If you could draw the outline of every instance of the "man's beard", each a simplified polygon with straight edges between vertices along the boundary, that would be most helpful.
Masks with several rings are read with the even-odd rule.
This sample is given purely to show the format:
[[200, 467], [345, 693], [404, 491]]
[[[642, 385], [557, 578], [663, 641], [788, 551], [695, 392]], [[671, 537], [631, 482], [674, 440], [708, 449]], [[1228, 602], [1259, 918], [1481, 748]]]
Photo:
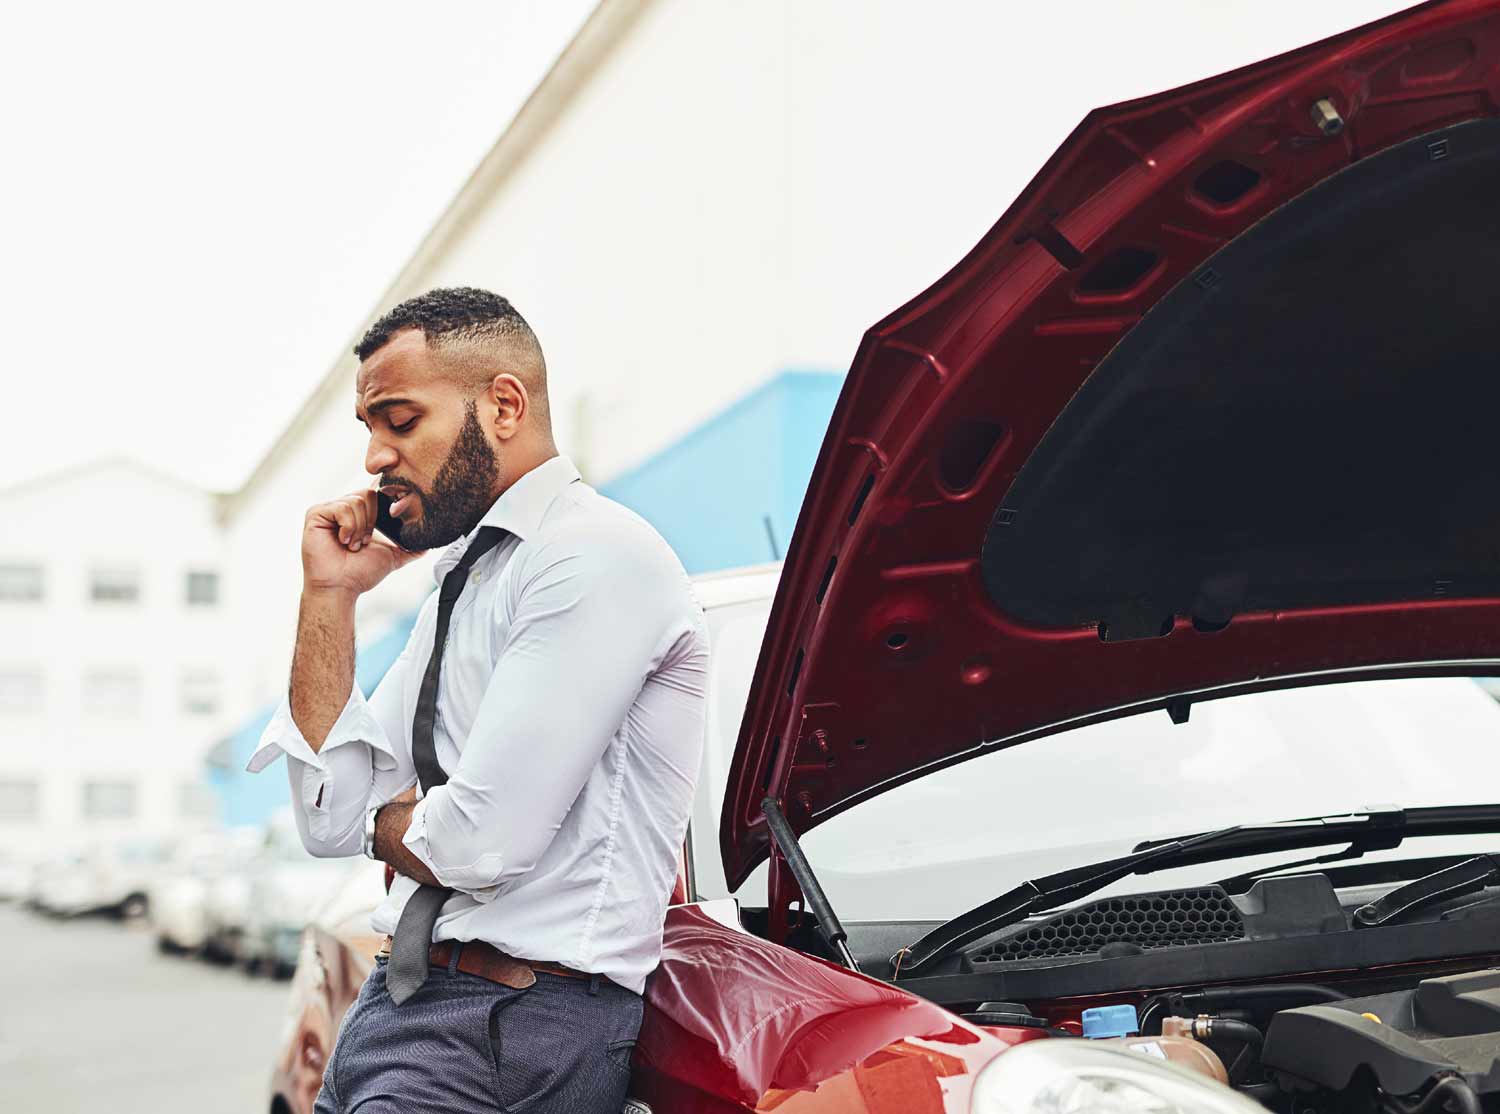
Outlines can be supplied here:
[[381, 485], [396, 485], [406, 488], [418, 501], [422, 512], [419, 520], [402, 522], [398, 543], [402, 549], [415, 552], [447, 546], [467, 534], [478, 524], [493, 502], [493, 493], [499, 470], [498, 459], [478, 420], [476, 403], [470, 400], [466, 406], [465, 421], [434, 480], [431, 492], [427, 492], [396, 476], [382, 476]]

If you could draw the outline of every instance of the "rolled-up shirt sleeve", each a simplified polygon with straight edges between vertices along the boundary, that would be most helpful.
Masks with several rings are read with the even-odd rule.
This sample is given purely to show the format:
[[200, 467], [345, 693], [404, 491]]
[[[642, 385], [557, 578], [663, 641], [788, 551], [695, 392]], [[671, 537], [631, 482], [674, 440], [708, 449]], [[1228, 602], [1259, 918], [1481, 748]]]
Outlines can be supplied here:
[[456, 770], [445, 785], [432, 788], [414, 809], [403, 843], [444, 885], [492, 901], [507, 881], [532, 869], [551, 842], [650, 675], [679, 636], [686, 578], [667, 549], [645, 531], [595, 536], [584, 530], [552, 540], [531, 555], [517, 583], [509, 628]]
[[361, 852], [363, 814], [371, 801], [388, 800], [414, 782], [416, 775], [402, 726], [402, 696], [409, 655], [408, 647], [367, 700], [356, 685], [318, 752], [314, 752], [293, 719], [289, 699], [284, 699], [271, 718], [246, 769], [257, 773], [286, 754], [293, 812], [305, 848], [316, 857], [341, 857]]

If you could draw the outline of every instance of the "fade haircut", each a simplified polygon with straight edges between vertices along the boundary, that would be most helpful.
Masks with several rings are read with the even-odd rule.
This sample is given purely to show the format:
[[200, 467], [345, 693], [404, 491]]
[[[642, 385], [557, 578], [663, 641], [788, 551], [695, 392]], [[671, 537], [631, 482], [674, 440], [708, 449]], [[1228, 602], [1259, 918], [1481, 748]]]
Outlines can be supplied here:
[[508, 299], [487, 290], [471, 287], [437, 288], [398, 304], [373, 324], [352, 351], [362, 363], [388, 343], [397, 334], [410, 329], [421, 330], [428, 348], [440, 354], [447, 370], [476, 395], [485, 391], [498, 373], [511, 372], [525, 385], [533, 409], [545, 428], [550, 425], [545, 363], [541, 347], [529, 324]]

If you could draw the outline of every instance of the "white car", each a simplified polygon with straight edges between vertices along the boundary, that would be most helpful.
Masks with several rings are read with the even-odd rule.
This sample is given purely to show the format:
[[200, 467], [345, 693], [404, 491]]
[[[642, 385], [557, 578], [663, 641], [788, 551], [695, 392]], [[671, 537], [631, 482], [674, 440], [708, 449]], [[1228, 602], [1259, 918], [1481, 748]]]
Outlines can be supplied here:
[[78, 907], [87, 897], [86, 861], [84, 851], [78, 847], [58, 850], [37, 861], [32, 868], [28, 904], [38, 911], [52, 915], [67, 915]]
[[128, 919], [144, 916], [148, 906], [147, 893], [154, 877], [167, 860], [168, 844], [151, 838], [125, 841], [94, 843], [83, 850], [60, 855], [40, 865], [34, 902], [44, 912], [67, 917], [96, 913], [113, 913]]
[[261, 834], [255, 829], [246, 827], [224, 832], [207, 832], [185, 839], [170, 863], [153, 882], [147, 891], [149, 915], [160, 949], [170, 952], [199, 952], [206, 946], [209, 931], [208, 898], [210, 887], [216, 878], [241, 870], [258, 845]]
[[258, 846], [254, 853], [224, 866], [217, 874], [208, 879], [204, 903], [204, 940], [202, 952], [206, 958], [226, 962], [238, 961], [246, 927], [250, 917], [251, 875], [256, 859], [264, 850]]
[[247, 872], [249, 900], [236, 958], [249, 971], [281, 976], [290, 975], [297, 962], [303, 931], [320, 905], [343, 884], [350, 870], [347, 861], [312, 858], [304, 849], [289, 813], [280, 813], [270, 824], [264, 845]]
[[0, 851], [0, 902], [12, 902], [24, 900], [29, 893], [31, 881], [31, 865], [18, 857]]

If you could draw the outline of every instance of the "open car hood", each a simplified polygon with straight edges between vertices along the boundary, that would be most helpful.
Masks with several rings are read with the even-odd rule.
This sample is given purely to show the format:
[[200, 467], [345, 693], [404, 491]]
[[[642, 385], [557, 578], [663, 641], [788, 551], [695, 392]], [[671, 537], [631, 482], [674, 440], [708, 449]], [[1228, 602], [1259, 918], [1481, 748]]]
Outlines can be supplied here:
[[1500, 409], [1500, 8], [1493, 0], [1434, 3], [1216, 79], [1089, 114], [979, 245], [940, 281], [865, 334], [830, 424], [790, 547], [728, 782], [720, 833], [727, 878], [736, 887], [768, 850], [761, 800], [774, 794], [798, 833], [865, 798], [937, 768], [1088, 721], [1162, 705], [1179, 718], [1194, 698], [1316, 676], [1469, 670], [1500, 657], [1500, 462], [1493, 431]]

